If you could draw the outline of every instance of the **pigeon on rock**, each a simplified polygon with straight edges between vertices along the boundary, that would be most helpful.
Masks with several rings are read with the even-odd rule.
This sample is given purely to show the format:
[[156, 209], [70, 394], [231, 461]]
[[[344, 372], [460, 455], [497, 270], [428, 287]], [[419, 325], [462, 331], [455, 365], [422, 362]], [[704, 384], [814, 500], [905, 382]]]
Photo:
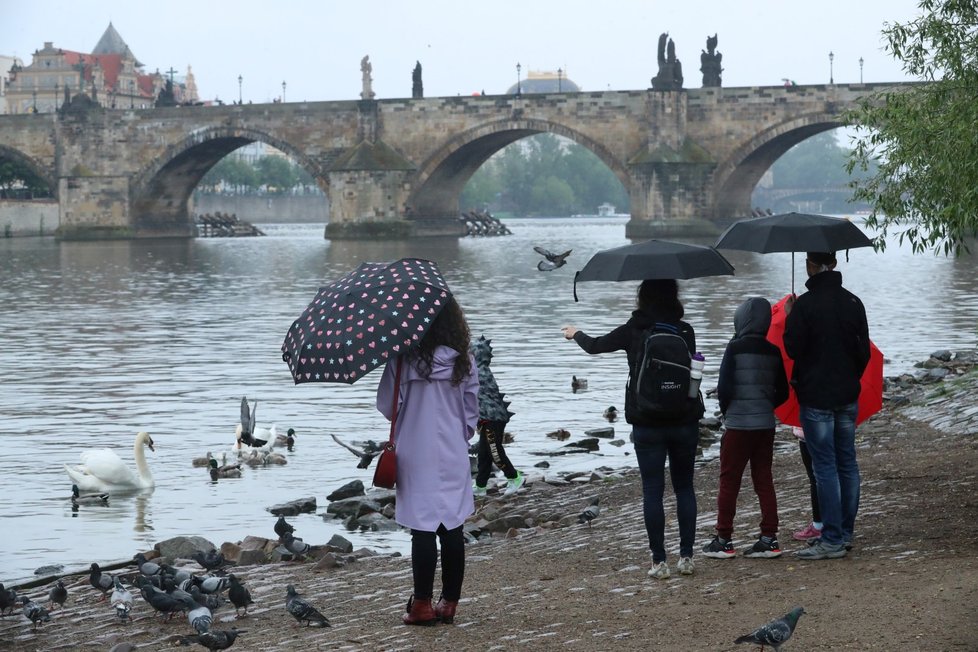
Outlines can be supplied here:
[[143, 553], [137, 553], [133, 558], [140, 573], [146, 576], [152, 576], [159, 575], [163, 568], [158, 564], [154, 562], [148, 561]]
[[59, 608], [63, 606], [68, 596], [67, 589], [66, 589], [62, 580], [58, 580], [56, 584], [49, 592], [49, 601], [52, 608], [56, 604]]
[[551, 271], [566, 264], [566, 258], [571, 254], [572, 249], [560, 254], [555, 254], [539, 246], [533, 246], [534, 251], [546, 258], [546, 261], [538, 261], [537, 268], [540, 271]]
[[285, 533], [279, 537], [280, 543], [291, 553], [295, 555], [304, 557], [312, 547], [306, 543], [300, 538], [294, 537], [291, 533]]
[[191, 558], [204, 568], [211, 571], [217, 570], [226, 565], [226, 560], [223, 554], [216, 550], [212, 550], [206, 553], [198, 551], [192, 554]]
[[298, 595], [293, 585], [287, 585], [287, 592], [286, 607], [289, 613], [300, 623], [304, 622], [308, 625], [315, 625], [321, 627], [331, 627], [329, 621], [318, 610], [303, 599]]
[[737, 638], [734, 643], [752, 643], [762, 646], [772, 646], [775, 652], [779, 652], [782, 645], [791, 637], [801, 615], [805, 613], [803, 607], [796, 607], [784, 616], [774, 620], [758, 628], [751, 633]]
[[591, 525], [591, 521], [599, 515], [600, 511], [600, 498], [596, 497], [584, 511], [578, 516], [578, 522], [582, 524], [586, 522], [590, 528]]
[[199, 634], [197, 638], [199, 644], [210, 650], [222, 650], [230, 648], [234, 643], [239, 633], [234, 627], [230, 630], [211, 630], [207, 632]]

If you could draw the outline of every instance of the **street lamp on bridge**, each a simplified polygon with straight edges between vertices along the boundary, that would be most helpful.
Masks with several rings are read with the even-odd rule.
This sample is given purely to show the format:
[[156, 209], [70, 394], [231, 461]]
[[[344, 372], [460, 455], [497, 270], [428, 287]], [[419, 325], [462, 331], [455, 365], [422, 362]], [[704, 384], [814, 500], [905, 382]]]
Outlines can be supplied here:
[[517, 77], [518, 81], [516, 91], [516, 95], [519, 96], [521, 95], [521, 67], [520, 62], [516, 64], [517, 73]]
[[830, 51], [828, 57], [829, 57], [830, 67], [830, 85], [834, 84], [833, 73], [833, 65], [834, 55], [832, 51]]
[[562, 92], [562, 76], [563, 72], [561, 68], [558, 68], [557, 74], [558, 82], [558, 93]]
[[242, 103], [242, 85], [243, 79], [242, 75], [239, 74], [238, 78], [239, 90], [239, 100], [238, 104], [241, 105]]
[[864, 84], [863, 83], [863, 73], [864, 59], [860, 56], [858, 63], [859, 61], [860, 75], [860, 85]]
[[282, 102], [285, 103], [286, 99], [286, 83], [284, 80], [282, 83]]

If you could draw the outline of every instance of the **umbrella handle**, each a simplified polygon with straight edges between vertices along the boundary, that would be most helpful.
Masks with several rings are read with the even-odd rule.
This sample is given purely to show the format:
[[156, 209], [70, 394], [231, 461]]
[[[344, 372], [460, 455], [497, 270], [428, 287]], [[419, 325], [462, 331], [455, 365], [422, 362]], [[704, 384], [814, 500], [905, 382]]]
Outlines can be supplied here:
[[576, 285], [578, 277], [580, 273], [580, 271], [576, 271], [575, 273], [573, 285], [573, 294], [574, 300], [575, 302], [579, 302], [579, 300], [576, 293]]

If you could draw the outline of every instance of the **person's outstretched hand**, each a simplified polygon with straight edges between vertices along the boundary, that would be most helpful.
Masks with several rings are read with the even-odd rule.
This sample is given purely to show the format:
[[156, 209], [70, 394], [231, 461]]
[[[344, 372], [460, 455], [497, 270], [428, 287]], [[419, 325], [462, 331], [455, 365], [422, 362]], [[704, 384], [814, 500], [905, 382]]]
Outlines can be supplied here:
[[797, 298], [796, 295], [792, 294], [786, 300], [784, 304], [784, 311], [786, 316], [789, 315]]
[[571, 325], [565, 325], [561, 330], [565, 338], [565, 339], [572, 340], [575, 334], [578, 330], [577, 328]]

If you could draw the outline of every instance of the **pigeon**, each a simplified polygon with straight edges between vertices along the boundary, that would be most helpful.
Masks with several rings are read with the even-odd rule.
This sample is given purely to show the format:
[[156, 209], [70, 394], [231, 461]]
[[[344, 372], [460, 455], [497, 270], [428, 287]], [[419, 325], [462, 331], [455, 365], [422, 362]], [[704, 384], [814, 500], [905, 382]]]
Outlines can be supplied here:
[[234, 643], [239, 633], [234, 627], [230, 630], [212, 630], [201, 634], [196, 638], [199, 644], [211, 650], [222, 650], [230, 648]]
[[108, 504], [109, 494], [105, 493], [95, 493], [81, 494], [78, 488], [77, 484], [72, 484], [72, 497], [71, 499], [73, 506], [82, 505], [104, 505]]
[[110, 604], [115, 609], [117, 617], [124, 622], [132, 620], [131, 613], [133, 606], [133, 597], [131, 592], [123, 586], [119, 577], [113, 577], [113, 590], [110, 597]]
[[591, 521], [598, 516], [600, 512], [599, 497], [596, 497], [590, 504], [578, 517], [578, 522], [582, 524], [586, 522], [590, 528], [591, 525]]
[[200, 551], [194, 552], [191, 558], [204, 568], [211, 571], [217, 570], [227, 564], [226, 560], [222, 553], [216, 550], [212, 550], [205, 553]]
[[540, 271], [551, 271], [566, 264], [566, 258], [571, 254], [572, 249], [560, 254], [555, 254], [539, 246], [533, 246], [534, 251], [546, 258], [546, 261], [538, 261], [537, 268]]
[[344, 442], [338, 438], [334, 433], [330, 436], [340, 445], [348, 450], [360, 459], [357, 468], [362, 469], [370, 468], [369, 467], [374, 458], [382, 452], [384, 448], [383, 444], [378, 444], [372, 440], [363, 443], [363, 448], [359, 449]]
[[113, 580], [111, 576], [102, 574], [98, 563], [92, 563], [90, 567], [90, 573], [89, 580], [92, 587], [98, 590], [102, 593], [102, 597], [100, 601], [107, 599], [109, 591], [113, 588]]
[[161, 572], [164, 576], [172, 579], [176, 586], [192, 577], [192, 573], [184, 569], [179, 569], [167, 564], [161, 564]]
[[157, 563], [148, 561], [143, 553], [137, 553], [133, 558], [140, 573], [146, 576], [154, 576], [159, 575], [162, 571], [162, 567]]
[[42, 622], [49, 622], [51, 619], [48, 611], [40, 605], [34, 602], [27, 596], [23, 596], [22, 600], [23, 604], [23, 613], [33, 624], [33, 629], [36, 631], [38, 624]]
[[198, 603], [195, 607], [187, 611], [187, 619], [192, 628], [199, 634], [203, 634], [208, 632], [212, 624], [212, 611], [207, 607]]
[[2, 583], [0, 583], [0, 615], [11, 614], [18, 603], [18, 598], [14, 589], [6, 589]]
[[152, 584], [147, 582], [142, 585], [140, 592], [145, 601], [158, 613], [165, 616], [162, 622], [168, 622], [177, 611], [186, 611], [187, 605], [170, 595], [152, 586]]
[[287, 592], [286, 607], [289, 613], [300, 623], [304, 622], [308, 625], [314, 624], [320, 627], [331, 627], [329, 621], [316, 609], [298, 595], [293, 585], [287, 585]]
[[188, 590], [194, 601], [214, 611], [223, 606], [227, 601], [222, 598], [218, 593], [206, 594], [202, 593], [199, 587], [195, 585], [191, 585]]
[[803, 607], [796, 607], [782, 617], [774, 620], [758, 628], [751, 633], [737, 638], [734, 643], [751, 643], [763, 646], [772, 646], [775, 652], [779, 652], [782, 645], [791, 637], [801, 615], [805, 613]]
[[618, 420], [618, 409], [614, 406], [610, 406], [604, 410], [603, 415], [606, 420], [612, 423]]
[[67, 599], [68, 594], [62, 580], [58, 580], [56, 584], [49, 592], [49, 601], [52, 609], [56, 603], [58, 607], [62, 607]]
[[279, 537], [280, 543], [290, 552], [296, 555], [304, 557], [312, 547], [306, 543], [300, 538], [295, 537], [290, 533], [285, 533]]
[[274, 526], [274, 531], [276, 535], [280, 537], [287, 533], [291, 534], [294, 533], [295, 529], [292, 525], [285, 520], [284, 516], [279, 516], [279, 517]]
[[237, 616], [240, 609], [244, 608], [244, 615], [248, 614], [248, 605], [253, 604], [253, 601], [250, 592], [242, 585], [234, 574], [228, 575], [229, 585], [228, 596], [231, 602], [235, 607]]
[[[199, 576], [192, 578], [191, 583], [197, 586], [202, 594], [218, 594], [229, 586], [229, 581], [227, 577], [209, 576]], [[185, 590], [189, 590], [188, 586]]]

